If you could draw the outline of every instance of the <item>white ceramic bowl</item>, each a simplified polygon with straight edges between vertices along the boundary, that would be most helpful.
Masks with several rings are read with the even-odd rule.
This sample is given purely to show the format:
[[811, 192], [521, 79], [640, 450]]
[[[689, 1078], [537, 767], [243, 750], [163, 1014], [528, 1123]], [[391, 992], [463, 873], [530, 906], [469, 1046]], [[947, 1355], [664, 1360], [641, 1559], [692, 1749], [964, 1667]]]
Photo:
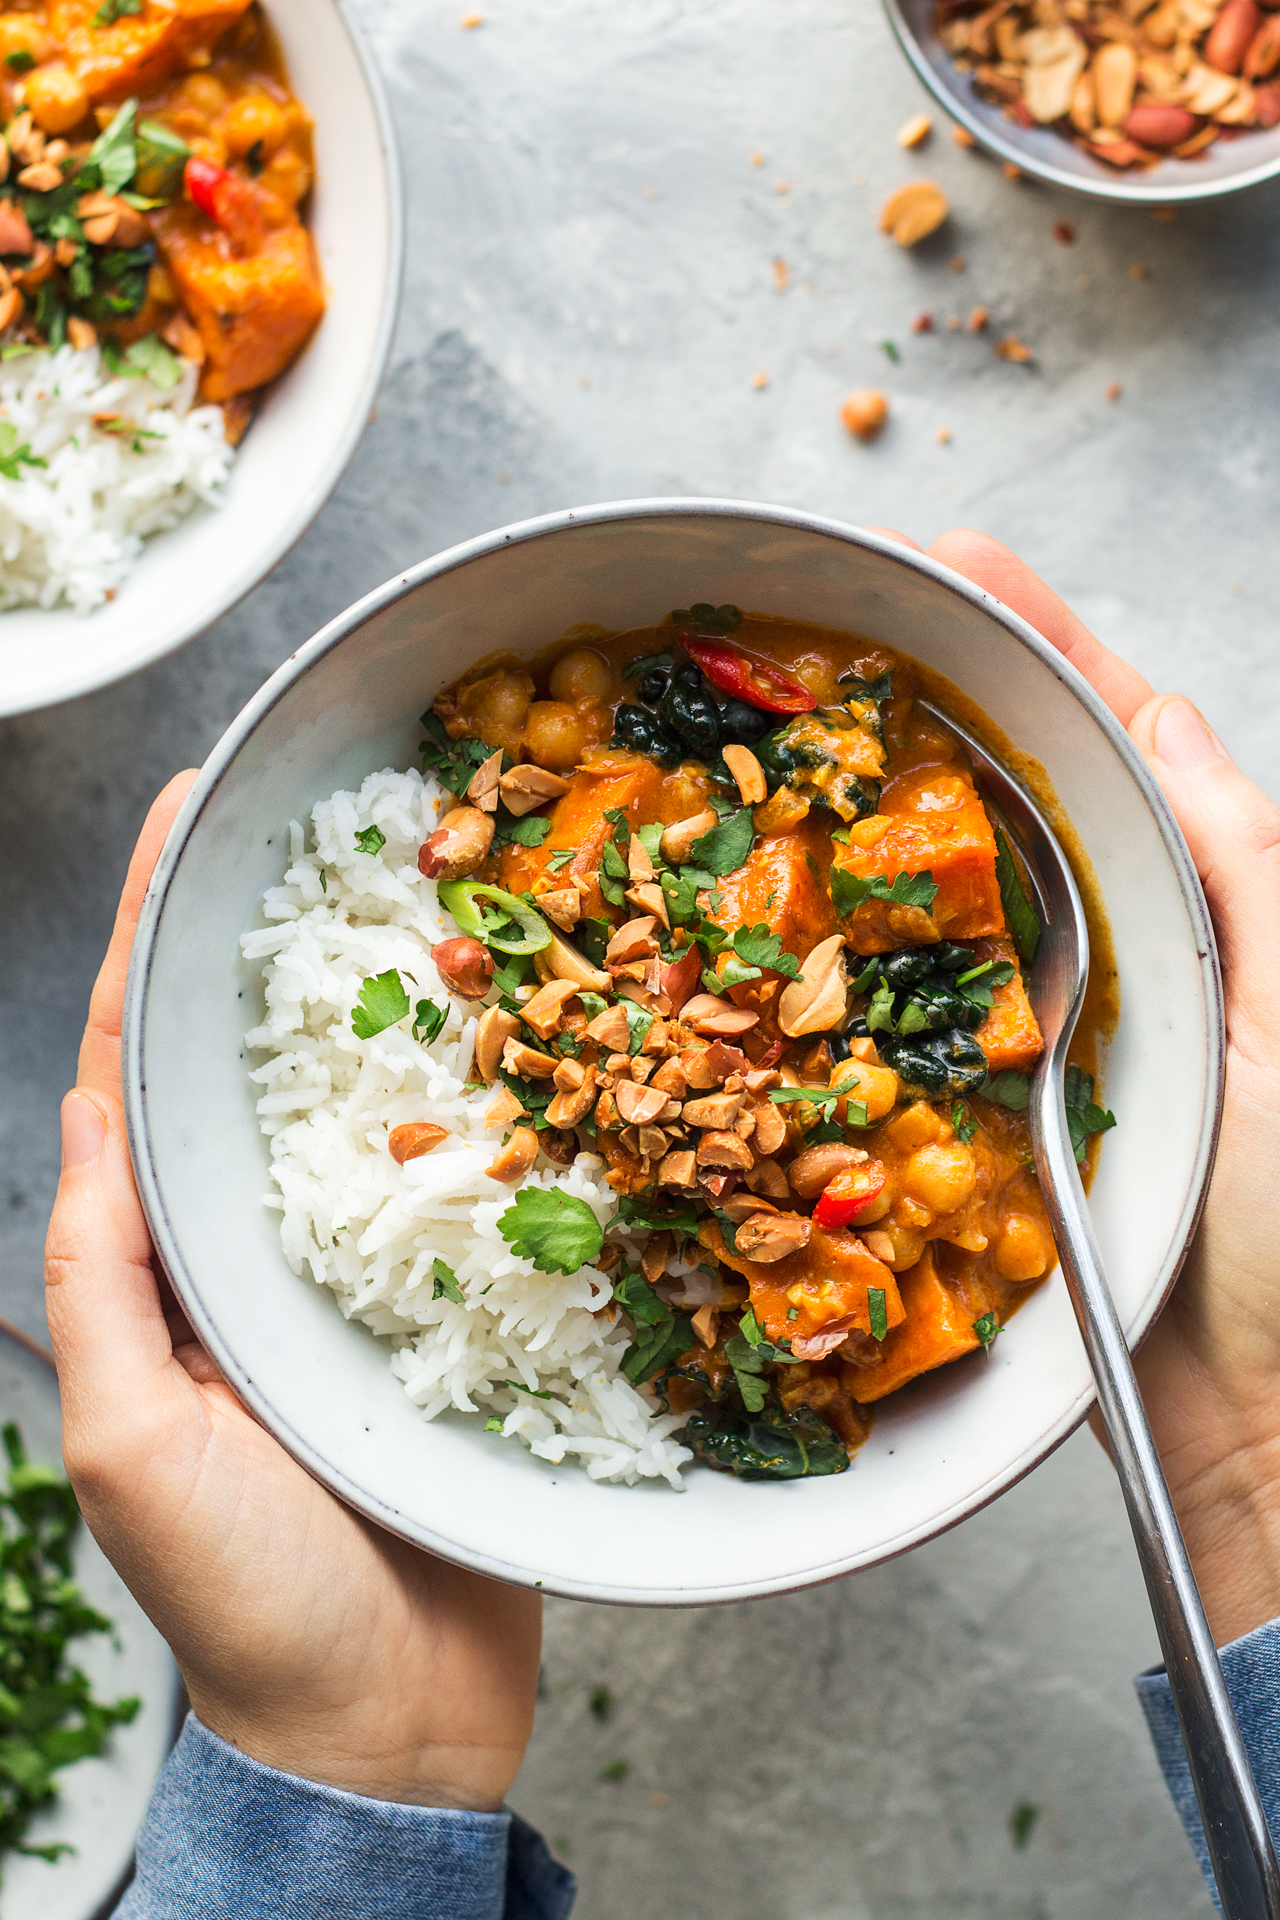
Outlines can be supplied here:
[[219, 511], [199, 507], [173, 531], [153, 537], [116, 600], [83, 617], [66, 609], [20, 609], [0, 615], [0, 716], [52, 705], [122, 678], [187, 642], [227, 611], [271, 570], [310, 524], [336, 484], [368, 420], [388, 354], [400, 288], [403, 223], [399, 173], [390, 116], [374, 64], [339, 0], [267, 0], [267, 14], [282, 44], [293, 88], [315, 119], [316, 182], [309, 214], [327, 294], [327, 311], [310, 345], [269, 392], [233, 464], [227, 503]]
[[450, 550], [373, 593], [302, 648], [257, 694], [209, 758], [165, 845], [141, 918], [126, 997], [125, 1082], [134, 1162], [156, 1245], [195, 1327], [246, 1401], [313, 1474], [374, 1520], [440, 1554], [504, 1578], [587, 1599], [676, 1604], [735, 1599], [815, 1583], [904, 1551], [969, 1515], [1042, 1459], [1081, 1420], [1093, 1393], [1064, 1284], [1056, 1277], [1034, 1295], [991, 1351], [943, 1369], [879, 1407], [873, 1435], [845, 1475], [812, 1481], [746, 1484], [706, 1469], [691, 1470], [683, 1495], [661, 1486], [601, 1487], [576, 1468], [552, 1468], [458, 1415], [424, 1424], [389, 1371], [387, 1348], [341, 1315], [331, 1294], [291, 1274], [280, 1247], [241, 1035], [261, 1018], [259, 971], [239, 961], [238, 935], [258, 922], [261, 892], [283, 876], [289, 820], [375, 768], [414, 764], [419, 715], [438, 689], [491, 649], [540, 649], [579, 621], [627, 629], [694, 600], [725, 602], [866, 633], [925, 661], [962, 686], [1014, 740], [1045, 764], [1093, 862], [1111, 917], [1125, 1000], [1105, 1087], [1120, 1124], [1107, 1137], [1093, 1194], [1094, 1217], [1124, 1323], [1139, 1338], [1166, 1297], [1199, 1211], [1216, 1133], [1223, 1041], [1216, 959], [1202, 896], [1182, 840], [1148, 772], [1108, 710], [1057, 652], [1000, 603], [929, 559], [865, 532], [793, 511], [728, 502], [667, 500], [596, 507], [527, 522]]
[[1247, 131], [1237, 139], [1214, 142], [1202, 155], [1185, 159], [1165, 158], [1152, 167], [1119, 172], [1080, 149], [1051, 127], [1022, 128], [977, 91], [972, 73], [961, 72], [939, 40], [935, 28], [935, 0], [883, 0], [888, 19], [912, 67], [946, 112], [968, 129], [989, 151], [1044, 181], [1113, 202], [1140, 204], [1173, 204], [1219, 197], [1259, 183], [1280, 172], [1280, 127]]

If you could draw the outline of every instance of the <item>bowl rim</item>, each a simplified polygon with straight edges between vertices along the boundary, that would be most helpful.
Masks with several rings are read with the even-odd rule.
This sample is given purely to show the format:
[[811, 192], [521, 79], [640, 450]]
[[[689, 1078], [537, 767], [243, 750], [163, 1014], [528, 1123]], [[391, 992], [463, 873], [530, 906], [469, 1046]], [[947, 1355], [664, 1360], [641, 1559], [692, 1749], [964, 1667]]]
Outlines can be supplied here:
[[1229, 177], [1156, 186], [1144, 175], [1133, 179], [1101, 173], [1095, 178], [1079, 175], [1041, 159], [976, 115], [961, 96], [944, 85], [903, 11], [901, 0], [882, 0], [884, 11], [901, 48], [920, 80], [947, 114], [962, 125], [984, 148], [1044, 182], [1111, 203], [1145, 205], [1189, 203], [1222, 197], [1262, 183], [1280, 173], [1280, 151], [1269, 160]]
[[209, 754], [169, 831], [142, 904], [126, 982], [121, 1039], [123, 1099], [135, 1177], [155, 1249], [197, 1333], [240, 1398], [310, 1474], [343, 1501], [384, 1529], [441, 1558], [506, 1582], [593, 1602], [663, 1606], [721, 1604], [796, 1590], [894, 1559], [982, 1510], [1046, 1459], [1083, 1421], [1097, 1397], [1091, 1383], [1047, 1431], [953, 1510], [929, 1516], [872, 1552], [844, 1554], [798, 1578], [785, 1575], [738, 1581], [722, 1588], [631, 1589], [575, 1579], [532, 1578], [530, 1571], [491, 1553], [466, 1549], [405, 1517], [316, 1451], [274, 1408], [249, 1369], [227, 1348], [183, 1258], [181, 1240], [169, 1216], [151, 1143], [144, 1065], [146, 1016], [156, 938], [166, 898], [193, 830], [260, 722], [320, 660], [368, 621], [424, 585], [515, 545], [611, 524], [657, 519], [732, 519], [812, 534], [870, 551], [905, 571], [921, 575], [989, 617], [1056, 677], [1085, 708], [1133, 779], [1155, 821], [1195, 935], [1205, 1003], [1206, 1094], [1192, 1172], [1164, 1265], [1125, 1335], [1132, 1350], [1141, 1344], [1170, 1296], [1203, 1213], [1216, 1150], [1224, 1095], [1226, 1027], [1221, 975], [1212, 922], [1191, 856], [1164, 794], [1124, 728], [1080, 672], [1021, 616], [984, 589], [920, 551], [869, 530], [800, 509], [730, 499], [661, 497], [603, 503], [537, 516], [464, 541], [405, 570], [358, 600], [294, 652], [253, 695]]
[[248, 576], [234, 579], [194, 622], [182, 622], [162, 641], [123, 661], [86, 667], [48, 698], [37, 695], [7, 703], [0, 689], [0, 718], [47, 710], [127, 679], [174, 653], [207, 630], [258, 587], [296, 545], [324, 507], [350, 461], [367, 426], [389, 358], [402, 295], [406, 246], [403, 175], [395, 126], [385, 85], [368, 37], [349, 0], [319, 0], [338, 16], [365, 84], [377, 126], [387, 203], [387, 261], [377, 325], [365, 373], [342, 433], [303, 500], [258, 559]]

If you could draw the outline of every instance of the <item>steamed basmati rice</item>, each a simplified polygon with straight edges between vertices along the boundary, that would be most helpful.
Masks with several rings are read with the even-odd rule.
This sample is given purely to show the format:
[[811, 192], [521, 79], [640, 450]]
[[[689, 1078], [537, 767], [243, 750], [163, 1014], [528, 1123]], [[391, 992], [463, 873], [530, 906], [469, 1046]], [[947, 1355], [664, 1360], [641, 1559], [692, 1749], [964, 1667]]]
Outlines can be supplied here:
[[45, 467], [19, 464], [16, 479], [0, 474], [0, 609], [32, 604], [48, 609], [63, 600], [78, 613], [88, 613], [114, 594], [136, 565], [146, 537], [175, 525], [197, 505], [220, 506], [234, 452], [226, 440], [221, 407], [194, 404], [198, 371], [193, 361], [179, 360], [180, 379], [166, 390], [147, 377], [109, 375], [96, 346], [78, 350], [67, 345], [54, 352], [39, 350], [0, 362], [0, 419]]
[[[250, 1076], [263, 1089], [256, 1109], [268, 1138], [285, 1254], [293, 1271], [333, 1288], [344, 1315], [361, 1320], [392, 1343], [391, 1368], [427, 1420], [449, 1407], [480, 1415], [550, 1463], [575, 1458], [594, 1479], [627, 1482], [663, 1477], [676, 1488], [691, 1451], [672, 1438], [684, 1417], [660, 1411], [618, 1371], [630, 1339], [611, 1302], [611, 1281], [599, 1268], [548, 1276], [512, 1251], [497, 1226], [518, 1191], [486, 1177], [501, 1137], [483, 1130], [492, 1090], [468, 1085], [476, 1022], [473, 1004], [449, 998], [429, 957], [433, 944], [457, 930], [438, 905], [436, 886], [417, 872], [417, 850], [444, 810], [442, 788], [415, 773], [387, 770], [367, 777], [358, 795], [340, 790], [312, 811], [313, 850], [300, 823], [291, 823], [291, 862], [283, 883], [264, 896], [265, 927], [240, 941], [247, 960], [263, 960], [266, 1018], [246, 1038], [270, 1058]], [[415, 1040], [408, 1021], [361, 1042], [350, 1022], [365, 977], [397, 969], [413, 1004], [422, 996], [448, 1008], [447, 1021], [430, 1045]], [[617, 1209], [599, 1157], [584, 1152], [568, 1170], [536, 1166], [520, 1186], [559, 1189], [583, 1199], [605, 1225]], [[391, 1128], [418, 1119], [446, 1127], [449, 1137], [429, 1154], [397, 1166], [386, 1146]], [[438, 1256], [456, 1273], [464, 1304], [436, 1292], [432, 1267]], [[361, 851], [355, 836], [373, 825], [386, 837], [378, 854]]]

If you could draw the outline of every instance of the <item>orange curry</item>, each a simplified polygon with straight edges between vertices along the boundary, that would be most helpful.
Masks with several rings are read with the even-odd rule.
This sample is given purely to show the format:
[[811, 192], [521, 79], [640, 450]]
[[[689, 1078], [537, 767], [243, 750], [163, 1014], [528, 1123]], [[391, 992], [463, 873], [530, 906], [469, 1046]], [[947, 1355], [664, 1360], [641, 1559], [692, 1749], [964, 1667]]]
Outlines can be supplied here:
[[0, 330], [10, 347], [102, 344], [109, 369], [148, 373], [169, 385], [174, 353], [199, 365], [201, 397], [225, 405], [229, 438], [238, 438], [251, 412], [248, 396], [278, 375], [304, 346], [324, 310], [324, 295], [313, 243], [301, 216], [312, 181], [311, 120], [291, 92], [278, 47], [258, 6], [239, 0], [53, 0], [0, 13], [0, 106], [6, 131], [0, 157]]
[[[458, 797], [419, 857], [462, 931], [435, 954], [443, 974], [470, 966], [473, 998], [499, 984], [503, 996], [482, 1013], [476, 1053], [518, 1178], [542, 1154], [563, 1165], [584, 1149], [602, 1155], [620, 1200], [617, 1241], [602, 1258], [636, 1333], [626, 1372], [690, 1418], [684, 1435], [706, 1462], [753, 1478], [839, 1471], [867, 1433], [870, 1406], [923, 1373], [986, 1347], [1056, 1258], [1027, 1137], [1028, 1075], [1043, 1050], [1026, 983], [1038, 933], [1017, 856], [984, 806], [961, 745], [916, 699], [922, 669], [855, 635], [698, 605], [654, 628], [618, 634], [578, 629], [545, 664], [485, 666], [444, 694], [425, 723], [424, 761]], [[1094, 1104], [1091, 1069], [1104, 1020], [1095, 999], [1067, 1086], [1080, 1158], [1113, 1118]]]

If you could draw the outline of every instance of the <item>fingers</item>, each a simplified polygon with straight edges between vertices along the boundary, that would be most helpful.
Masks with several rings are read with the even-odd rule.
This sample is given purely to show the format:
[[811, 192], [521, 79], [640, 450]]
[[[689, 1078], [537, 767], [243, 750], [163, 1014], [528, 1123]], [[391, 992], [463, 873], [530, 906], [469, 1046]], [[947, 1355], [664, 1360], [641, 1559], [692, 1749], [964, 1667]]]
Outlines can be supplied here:
[[133, 1179], [121, 1103], [99, 1093], [75, 1090], [63, 1102], [63, 1167], [46, 1243], [46, 1301], [50, 1331], [61, 1384], [68, 1460], [103, 1453], [98, 1442], [105, 1430], [132, 1431], [141, 1441], [165, 1414], [183, 1378], [172, 1366], [172, 1347], [151, 1265], [152, 1247]]
[[929, 555], [993, 594], [1025, 619], [1072, 663], [1085, 677], [1127, 727], [1137, 709], [1151, 697], [1152, 689], [1138, 672], [1108, 650], [1034, 573], [1008, 549], [990, 537], [965, 529], [951, 529], [932, 543]]
[[120, 1037], [125, 985], [133, 938], [143, 899], [161, 849], [181, 803], [198, 775], [194, 769], [175, 775], [151, 806], [131, 859], [109, 947], [94, 987], [79, 1059], [78, 1086], [117, 1097], [120, 1090]]
[[915, 540], [896, 529], [878, 525], [871, 525], [864, 530], [898, 543], [918, 552], [924, 551]]
[[1274, 968], [1275, 930], [1280, 924], [1280, 809], [1242, 773], [1192, 703], [1181, 696], [1154, 696], [1137, 711], [1130, 724], [1130, 734], [1149, 762], [1175, 813], [1202, 881], [1218, 937], [1232, 1012], [1233, 1039], [1246, 1044], [1250, 1028], [1273, 1048], [1280, 1039], [1280, 1009], [1275, 1005]]

